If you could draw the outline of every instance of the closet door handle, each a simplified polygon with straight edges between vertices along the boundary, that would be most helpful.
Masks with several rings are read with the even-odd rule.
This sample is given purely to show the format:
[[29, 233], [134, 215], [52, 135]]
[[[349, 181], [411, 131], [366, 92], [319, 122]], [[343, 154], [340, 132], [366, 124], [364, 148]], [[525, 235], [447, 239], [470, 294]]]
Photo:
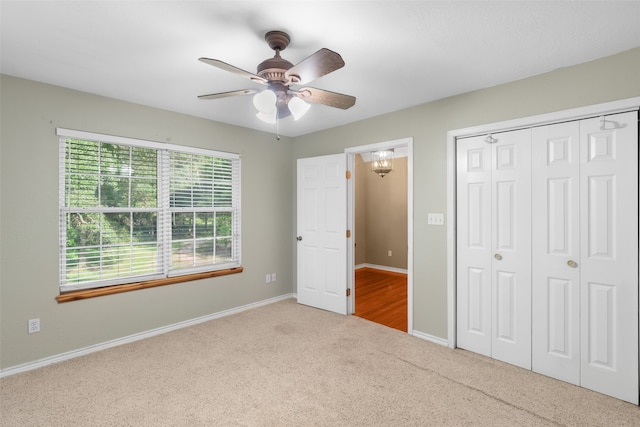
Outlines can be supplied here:
[[572, 268], [576, 268], [578, 265], [575, 261], [571, 260], [569, 260], [568, 262], [567, 260], [567, 265]]
[[494, 256], [495, 259], [499, 261], [502, 260], [502, 256], [500, 254], [496, 253]]
[[297, 236], [296, 239], [298, 241], [302, 241], [303, 237], [302, 239], [302, 236]]

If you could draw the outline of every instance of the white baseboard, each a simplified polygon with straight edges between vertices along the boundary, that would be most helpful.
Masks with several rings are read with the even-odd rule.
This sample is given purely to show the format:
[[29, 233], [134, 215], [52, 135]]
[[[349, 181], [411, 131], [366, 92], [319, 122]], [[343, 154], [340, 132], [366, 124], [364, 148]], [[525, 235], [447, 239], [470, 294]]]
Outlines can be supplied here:
[[411, 333], [412, 336], [431, 342], [437, 344], [444, 346], [448, 346], [448, 341], [445, 339], [428, 334], [419, 331], [413, 330]]
[[238, 313], [251, 309], [281, 301], [287, 299], [292, 298], [294, 294], [284, 295], [256, 302], [211, 314], [139, 333], [60, 354], [29, 362], [0, 370], [0, 378], [24, 372], [85, 355], [109, 348], [141, 340], [147, 338], [190, 326]]
[[362, 263], [364, 264], [359, 264], [355, 266], [355, 269], [365, 268], [369, 268], [386, 271], [407, 274], [409, 270], [400, 268], [385, 266], [366, 263]]

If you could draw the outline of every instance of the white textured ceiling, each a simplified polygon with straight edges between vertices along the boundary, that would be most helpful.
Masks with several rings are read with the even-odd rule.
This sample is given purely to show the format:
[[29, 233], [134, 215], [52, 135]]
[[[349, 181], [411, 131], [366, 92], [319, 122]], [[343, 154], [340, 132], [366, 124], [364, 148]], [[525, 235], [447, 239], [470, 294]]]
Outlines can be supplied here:
[[296, 136], [395, 111], [461, 93], [488, 87], [598, 58], [640, 46], [640, 1], [241, 1], [0, 1], [1, 51], [0, 69], [2, 73], [232, 124], [272, 132], [276, 129], [256, 119], [250, 96], [205, 101], [197, 99], [197, 95], [263, 86], [197, 61], [200, 56], [218, 59], [253, 73], [258, 63], [274, 55], [263, 39], [268, 30], [284, 30], [291, 36], [291, 44], [281, 55], [295, 64], [324, 46], [341, 54], [346, 66], [308, 85], [357, 97], [356, 105], [347, 111], [315, 104], [299, 122], [289, 118], [280, 121], [281, 135]]

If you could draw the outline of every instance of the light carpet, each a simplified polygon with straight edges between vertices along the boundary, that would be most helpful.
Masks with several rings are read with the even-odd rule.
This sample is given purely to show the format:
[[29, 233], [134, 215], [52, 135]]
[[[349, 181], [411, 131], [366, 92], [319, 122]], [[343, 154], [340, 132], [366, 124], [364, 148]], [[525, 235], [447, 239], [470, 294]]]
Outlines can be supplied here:
[[640, 407], [463, 350], [452, 350], [354, 316], [344, 316], [300, 305], [291, 299], [247, 311], [2, 379], [0, 396], [1, 426], [399, 426], [462, 425], [513, 426], [546, 425], [607, 426], [640, 425]]

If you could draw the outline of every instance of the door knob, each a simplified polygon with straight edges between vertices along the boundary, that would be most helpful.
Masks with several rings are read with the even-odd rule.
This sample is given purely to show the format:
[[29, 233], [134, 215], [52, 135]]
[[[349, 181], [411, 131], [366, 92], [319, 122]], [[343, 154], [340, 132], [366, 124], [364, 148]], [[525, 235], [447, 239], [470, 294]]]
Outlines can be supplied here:
[[495, 259], [498, 260], [502, 260], [502, 256], [500, 254], [496, 253], [494, 256]]
[[297, 236], [296, 239], [298, 241], [302, 241], [303, 237], [302, 239], [302, 236]]
[[568, 262], [567, 260], [567, 265], [572, 268], [576, 268], [578, 264], [574, 261], [573, 260], [569, 260]]

